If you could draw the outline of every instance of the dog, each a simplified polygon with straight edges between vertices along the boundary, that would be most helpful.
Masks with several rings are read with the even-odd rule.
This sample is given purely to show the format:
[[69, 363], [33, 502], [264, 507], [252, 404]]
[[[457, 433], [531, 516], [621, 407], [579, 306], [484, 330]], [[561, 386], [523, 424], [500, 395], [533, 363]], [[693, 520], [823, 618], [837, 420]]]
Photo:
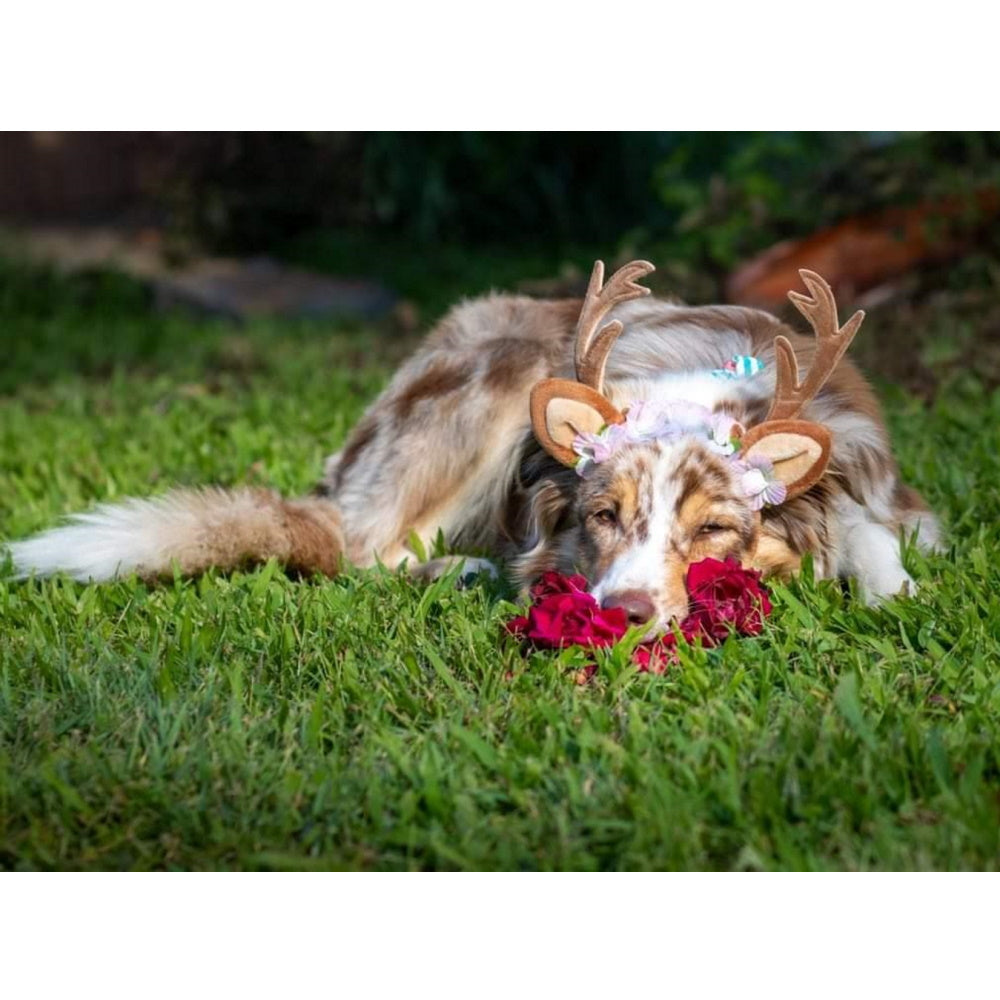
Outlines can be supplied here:
[[[402, 566], [421, 577], [435, 577], [461, 562], [465, 573], [495, 572], [494, 560], [505, 562], [516, 585], [527, 586], [545, 570], [583, 573], [601, 605], [625, 608], [630, 622], [660, 632], [687, 613], [686, 570], [696, 560], [728, 557], [782, 579], [796, 572], [809, 552], [819, 578], [853, 577], [867, 601], [913, 591], [913, 582], [901, 562], [901, 536], [910, 536], [925, 550], [939, 546], [939, 524], [918, 493], [901, 481], [875, 394], [845, 353], [864, 316], [859, 311], [841, 328], [832, 291], [818, 274], [800, 272], [808, 293], [788, 293], [813, 329], [813, 337], [798, 334], [767, 312], [736, 306], [691, 306], [651, 298], [639, 280], [654, 269], [650, 263], [634, 261], [605, 281], [603, 263], [596, 262], [584, 300], [540, 300], [497, 293], [460, 304], [444, 317], [366, 411], [309, 496], [290, 500], [260, 489], [178, 490], [156, 499], [134, 499], [75, 516], [66, 524], [8, 547], [18, 577], [62, 572], [80, 580], [105, 580], [130, 573], [146, 578], [240, 567], [275, 558], [293, 572], [334, 576], [344, 564]], [[450, 550], [468, 554], [418, 563], [413, 538], [429, 549], [441, 532]]]

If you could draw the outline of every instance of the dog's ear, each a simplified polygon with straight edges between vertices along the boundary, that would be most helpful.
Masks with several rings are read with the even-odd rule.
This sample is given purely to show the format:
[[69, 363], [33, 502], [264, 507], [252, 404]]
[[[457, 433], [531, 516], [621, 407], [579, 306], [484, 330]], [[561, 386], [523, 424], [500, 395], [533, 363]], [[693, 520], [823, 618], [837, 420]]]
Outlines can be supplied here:
[[598, 432], [606, 425], [624, 422], [624, 416], [600, 393], [582, 383], [559, 379], [546, 379], [535, 385], [531, 391], [530, 408], [532, 426], [537, 439], [544, 449], [560, 463], [572, 467], [576, 465], [580, 457], [571, 447], [577, 434]]
[[742, 435], [740, 458], [764, 457], [772, 463], [775, 476], [787, 488], [787, 499], [791, 499], [807, 491], [822, 477], [829, 463], [832, 440], [831, 432], [822, 425], [802, 420], [773, 420], [757, 425]]

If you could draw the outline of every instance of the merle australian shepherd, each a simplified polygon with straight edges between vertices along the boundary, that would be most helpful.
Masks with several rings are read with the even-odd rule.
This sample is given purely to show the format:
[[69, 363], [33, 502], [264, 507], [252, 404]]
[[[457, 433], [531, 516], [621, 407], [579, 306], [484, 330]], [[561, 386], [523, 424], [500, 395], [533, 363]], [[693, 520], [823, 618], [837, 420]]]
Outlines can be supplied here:
[[[66, 524], [9, 546], [16, 574], [66, 573], [80, 580], [104, 580], [131, 573], [146, 577], [236, 567], [276, 558], [295, 571], [335, 575], [343, 564], [399, 566], [426, 577], [440, 574], [460, 556], [420, 564], [407, 544], [415, 534], [428, 546], [441, 531], [451, 551], [486, 553], [506, 563], [516, 583], [526, 585], [547, 569], [583, 573], [602, 605], [625, 607], [632, 622], [660, 631], [687, 612], [686, 569], [695, 560], [733, 556], [747, 566], [782, 576], [794, 573], [807, 552], [822, 577], [854, 577], [868, 600], [907, 591], [913, 585], [901, 562], [900, 537], [906, 532], [925, 548], [938, 544], [938, 524], [918, 494], [900, 480], [878, 403], [869, 385], [844, 354], [864, 315], [858, 312], [841, 328], [831, 290], [817, 274], [801, 272], [807, 292], [789, 294], [814, 331], [803, 337], [766, 312], [735, 306], [693, 307], [653, 298], [636, 282], [653, 268], [641, 260], [619, 270], [606, 282], [599, 261], [583, 301], [492, 295], [458, 305], [441, 321], [361, 418], [309, 497], [290, 500], [260, 489], [177, 490], [153, 499], [134, 499], [73, 516]], [[493, 571], [489, 560], [469, 557], [466, 571]]]

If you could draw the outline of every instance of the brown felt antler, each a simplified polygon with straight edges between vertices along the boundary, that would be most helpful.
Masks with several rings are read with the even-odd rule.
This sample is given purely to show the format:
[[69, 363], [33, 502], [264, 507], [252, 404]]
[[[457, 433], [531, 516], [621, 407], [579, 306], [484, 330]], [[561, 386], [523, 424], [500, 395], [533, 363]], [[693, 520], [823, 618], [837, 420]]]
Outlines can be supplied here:
[[864, 311], [858, 310], [842, 328], [838, 328], [837, 308], [832, 290], [826, 281], [816, 273], [803, 269], [798, 272], [812, 296], [793, 291], [788, 291], [788, 297], [809, 322], [815, 332], [817, 343], [815, 354], [805, 379], [800, 383], [796, 356], [790, 343], [783, 335], [776, 336], [774, 343], [776, 358], [776, 382], [775, 397], [766, 421], [795, 418], [807, 403], [814, 398], [832, 373], [851, 343], [865, 316]]
[[557, 460], [569, 466], [575, 465], [579, 458], [571, 445], [577, 434], [597, 431], [606, 424], [619, 423], [625, 418], [603, 394], [605, 369], [611, 348], [624, 327], [617, 319], [597, 329], [615, 305], [649, 294], [649, 290], [635, 281], [656, 269], [646, 261], [631, 262], [615, 272], [605, 285], [603, 261], [597, 261], [594, 266], [576, 329], [575, 364], [577, 380], [547, 379], [536, 384], [531, 391], [530, 409], [533, 428], [540, 443]]
[[857, 311], [843, 327], [838, 327], [837, 309], [833, 293], [827, 282], [816, 273], [802, 269], [799, 273], [811, 296], [790, 290], [787, 295], [812, 326], [817, 339], [814, 357], [805, 378], [800, 382], [796, 356], [788, 339], [780, 335], [775, 338], [776, 374], [775, 396], [766, 420], [750, 429], [742, 438], [741, 453], [744, 457], [765, 456], [772, 464], [775, 476], [786, 485], [789, 500], [812, 487], [825, 473], [832, 452], [832, 436], [830, 430], [820, 424], [796, 418], [808, 402], [816, 397], [845, 353], [864, 319], [864, 311]]
[[650, 294], [649, 288], [636, 284], [636, 280], [656, 270], [650, 262], [634, 261], [622, 267], [604, 284], [604, 263], [598, 259], [594, 266], [576, 329], [575, 367], [578, 382], [589, 386], [599, 393], [603, 393], [604, 372], [611, 348], [623, 329], [622, 322], [615, 320], [596, 331], [598, 326], [615, 305]]

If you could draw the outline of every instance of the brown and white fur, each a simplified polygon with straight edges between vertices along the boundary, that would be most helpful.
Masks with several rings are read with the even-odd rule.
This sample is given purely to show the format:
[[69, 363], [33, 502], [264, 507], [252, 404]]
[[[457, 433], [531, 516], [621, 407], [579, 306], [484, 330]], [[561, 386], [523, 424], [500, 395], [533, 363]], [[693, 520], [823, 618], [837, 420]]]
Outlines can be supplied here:
[[[938, 524], [917, 493], [901, 482], [876, 397], [854, 365], [845, 357], [801, 416], [829, 428], [834, 443], [826, 473], [803, 495], [756, 514], [738, 489], [730, 464], [694, 439], [627, 447], [583, 479], [541, 449], [529, 419], [529, 395], [536, 384], [549, 377], [571, 378], [579, 300], [543, 301], [511, 295], [492, 295], [458, 305], [442, 320], [369, 408], [338, 453], [330, 457], [314, 494], [292, 502], [258, 489], [176, 491], [160, 498], [107, 505], [9, 548], [18, 576], [64, 572], [80, 580], [102, 580], [131, 573], [146, 577], [247, 565], [275, 557], [297, 572], [335, 574], [344, 561], [359, 566], [407, 564], [428, 576], [442, 570], [441, 560], [419, 568], [407, 541], [416, 534], [428, 548], [441, 530], [451, 549], [505, 560], [516, 583], [526, 585], [546, 569], [584, 573], [599, 601], [626, 606], [632, 618], [660, 629], [686, 612], [685, 572], [693, 560], [731, 555], [770, 574], [793, 574], [808, 551], [820, 577], [854, 577], [870, 599], [897, 594], [913, 586], [900, 560], [900, 534], [915, 532], [921, 547], [938, 543]], [[736, 306], [691, 307], [651, 298], [617, 305], [609, 315], [625, 327], [608, 358], [603, 392], [616, 407], [655, 397], [684, 398], [730, 414], [749, 430], [765, 419], [775, 391], [775, 336], [788, 337], [801, 364], [809, 367], [816, 339], [799, 335], [768, 313]], [[737, 354], [757, 356], [767, 364], [763, 374], [731, 382], [708, 374]], [[485, 560], [469, 557], [467, 568], [489, 568]]]

